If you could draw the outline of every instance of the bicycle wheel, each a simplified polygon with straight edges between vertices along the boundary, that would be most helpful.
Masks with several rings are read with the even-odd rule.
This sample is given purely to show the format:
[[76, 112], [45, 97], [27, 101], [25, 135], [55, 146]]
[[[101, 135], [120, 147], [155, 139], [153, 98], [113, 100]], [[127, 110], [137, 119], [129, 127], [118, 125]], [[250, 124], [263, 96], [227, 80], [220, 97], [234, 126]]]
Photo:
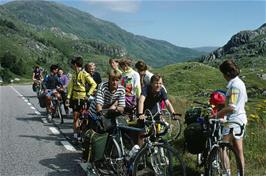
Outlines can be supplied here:
[[109, 138], [109, 140], [106, 146], [104, 157], [102, 160], [92, 162], [92, 166], [97, 176], [98, 175], [105, 175], [103, 176], [109, 175], [126, 176], [127, 174], [127, 169], [123, 159], [121, 150], [116, 140], [112, 138]]
[[180, 120], [174, 120], [170, 117], [166, 117], [168, 118], [164, 118], [165, 120], [169, 125], [168, 133], [164, 136], [162, 137], [169, 142], [174, 141], [177, 139], [181, 132], [181, 128], [182, 128]]
[[132, 168], [132, 175], [134, 176], [155, 175], [176, 176], [185, 176], [186, 174], [185, 170], [185, 166], [182, 160], [175, 149], [166, 144], [154, 144], [151, 146], [147, 145], [143, 148], [139, 152], [134, 160]]
[[61, 103], [57, 103], [56, 108], [56, 115], [60, 120], [61, 125], [63, 122], [62, 110], [60, 104]]
[[207, 175], [210, 176], [223, 176], [221, 175], [243, 176], [243, 171], [239, 156], [237, 154], [231, 144], [227, 143], [220, 143], [219, 146], [217, 146], [212, 149], [208, 158], [207, 167]]

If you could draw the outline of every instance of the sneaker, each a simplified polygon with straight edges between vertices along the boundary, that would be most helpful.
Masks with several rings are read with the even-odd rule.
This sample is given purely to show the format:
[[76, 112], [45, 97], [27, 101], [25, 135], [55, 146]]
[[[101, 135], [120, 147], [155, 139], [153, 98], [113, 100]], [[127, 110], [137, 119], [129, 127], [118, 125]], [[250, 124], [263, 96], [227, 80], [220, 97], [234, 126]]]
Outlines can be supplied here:
[[52, 120], [52, 115], [49, 113], [47, 117], [49, 122], [53, 121]]
[[78, 138], [78, 134], [76, 133], [74, 133], [73, 138], [76, 139]]

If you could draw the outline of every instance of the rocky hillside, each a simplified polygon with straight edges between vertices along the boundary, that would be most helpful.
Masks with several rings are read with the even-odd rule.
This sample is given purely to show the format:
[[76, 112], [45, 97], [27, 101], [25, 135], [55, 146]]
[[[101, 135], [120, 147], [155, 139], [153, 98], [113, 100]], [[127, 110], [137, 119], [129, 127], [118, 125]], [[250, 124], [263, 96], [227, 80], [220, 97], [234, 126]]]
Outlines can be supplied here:
[[246, 58], [251, 58], [249, 59], [260, 57], [265, 58], [266, 56], [266, 23], [262, 25], [262, 26], [255, 30], [251, 31], [252, 30], [242, 31], [234, 35], [227, 43], [227, 44], [220, 48], [219, 48], [208, 55], [207, 56], [203, 56], [200, 60], [205, 63], [209, 63], [213, 64], [215, 63], [219, 63], [223, 60], [229, 58], [233, 58], [240, 62], [238, 63], [242, 64], [250, 61], [250, 60]]

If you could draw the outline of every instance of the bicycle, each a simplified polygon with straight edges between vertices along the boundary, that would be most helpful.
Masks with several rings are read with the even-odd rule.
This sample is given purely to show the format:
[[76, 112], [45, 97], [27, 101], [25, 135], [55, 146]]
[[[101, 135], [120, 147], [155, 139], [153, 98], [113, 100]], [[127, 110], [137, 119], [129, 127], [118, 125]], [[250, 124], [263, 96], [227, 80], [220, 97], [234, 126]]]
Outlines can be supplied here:
[[36, 92], [37, 97], [41, 95], [42, 92], [41, 87], [41, 80], [34, 80], [32, 87], [34, 92]]
[[[122, 114], [112, 111], [114, 110], [108, 110], [109, 114], [117, 114], [105, 120], [111, 120], [111, 126], [107, 131], [105, 128], [105, 133], [107, 133], [107, 141], [105, 146], [103, 158], [96, 160], [91, 159], [90, 164], [92, 165], [87, 168], [86, 171], [97, 175], [114, 175], [125, 176], [130, 174], [130, 169], [132, 158], [128, 155], [134, 144], [132, 140], [127, 134], [128, 131], [140, 132], [144, 132], [144, 130], [140, 128], [133, 127], [127, 126], [127, 122], [124, 118], [120, 116]], [[108, 113], [104, 113], [106, 117]]]
[[63, 119], [61, 106], [62, 102], [60, 99], [58, 99], [56, 95], [54, 94], [56, 93], [52, 93], [51, 96], [51, 103], [52, 117], [55, 118], [59, 118], [60, 120], [61, 125], [63, 123], [64, 123]]
[[[232, 134], [238, 137], [242, 135], [244, 129], [244, 125], [234, 121], [228, 121], [224, 119], [210, 118], [210, 114], [211, 110], [210, 106], [199, 102], [194, 102], [196, 103], [204, 105], [205, 112], [205, 118], [203, 122], [206, 126], [207, 132], [207, 138], [206, 147], [201, 155], [200, 159], [205, 170], [205, 175], [208, 176], [221, 175], [232, 176], [236, 175], [239, 176], [243, 176], [243, 170], [241, 162], [239, 157], [236, 152], [231, 143], [223, 141], [222, 128], [228, 125], [233, 124], [238, 125], [241, 130], [239, 134]], [[231, 128], [229, 133], [233, 133], [233, 128]]]
[[[168, 129], [167, 134], [166, 134], [162, 137], [170, 143], [176, 140], [179, 136], [182, 130], [181, 119], [179, 118], [173, 118], [176, 116], [182, 117], [182, 114], [176, 113], [171, 115], [171, 114], [167, 109], [163, 109], [154, 116], [159, 115], [162, 121], [163, 120], [166, 124]], [[133, 111], [129, 114], [128, 112], [126, 115], [130, 115], [132, 118], [132, 119], [128, 121], [129, 126], [135, 126], [137, 122], [137, 108], [135, 107], [131, 110]], [[149, 113], [149, 116], [153, 116], [151, 112], [146, 112]], [[160, 129], [163, 130], [163, 129], [164, 128]]]
[[145, 141], [143, 146], [142, 146], [134, 159], [132, 167], [132, 176], [147, 175], [171, 175], [176, 176], [180, 175], [184, 176], [186, 173], [185, 165], [183, 161], [176, 150], [169, 145], [169, 143], [161, 138], [163, 136], [168, 133], [169, 126], [166, 122], [158, 118], [159, 112], [153, 115], [148, 111], [146, 109], [145, 114], [146, 116], [144, 120], [145, 130], [146, 128], [146, 134], [143, 136]]

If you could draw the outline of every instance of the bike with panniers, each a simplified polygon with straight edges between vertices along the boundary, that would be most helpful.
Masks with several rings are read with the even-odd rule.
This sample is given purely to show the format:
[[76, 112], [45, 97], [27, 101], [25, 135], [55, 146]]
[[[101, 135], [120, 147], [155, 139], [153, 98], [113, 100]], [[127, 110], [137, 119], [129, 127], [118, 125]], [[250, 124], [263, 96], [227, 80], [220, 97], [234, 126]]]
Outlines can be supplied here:
[[131, 170], [132, 175], [149, 175], [182, 176], [186, 176], [186, 171], [185, 164], [182, 159], [177, 150], [172, 147], [169, 143], [169, 139], [165, 138], [165, 136], [170, 128], [169, 124], [165, 120], [162, 115], [163, 111], [155, 113], [157, 114], [152, 114], [149, 110], [145, 110], [145, 117], [143, 122], [146, 133], [144, 135], [144, 143], [141, 147], [136, 155], [132, 164], [132, 172]]
[[91, 128], [87, 130], [84, 136], [84, 144], [83, 159], [85, 163], [81, 163], [81, 167], [89, 174], [102, 175], [121, 175], [125, 176], [130, 174], [129, 169], [131, 165], [132, 160], [131, 151], [134, 147], [134, 143], [132, 139], [128, 136], [128, 132], [143, 132], [143, 129], [128, 126], [126, 121], [128, 117], [122, 116], [120, 113], [113, 110], [103, 110], [99, 115], [93, 119], [89, 119], [89, 125]]
[[[82, 168], [89, 174], [93, 175], [132, 175], [132, 176], [144, 174], [148, 172], [157, 175], [161, 173], [164, 175], [185, 175], [185, 167], [183, 162], [176, 150], [171, 147], [170, 146], [167, 141], [162, 141], [161, 137], [167, 134], [168, 128], [169, 125], [163, 121], [155, 121], [153, 116], [149, 116], [145, 121], [145, 128], [128, 126], [127, 121], [128, 117], [123, 116], [119, 113], [109, 110], [94, 119], [95, 124], [90, 127], [98, 127], [96, 128], [90, 128], [85, 134], [83, 157], [83, 160], [87, 163], [81, 163]], [[133, 132], [146, 135], [145, 136], [146, 143], [140, 149], [139, 145], [135, 145], [133, 139], [128, 135]], [[161, 131], [158, 131], [158, 123], [161, 127]], [[92, 123], [92, 118], [90, 123]]]
[[[218, 119], [212, 116], [213, 109], [210, 105], [202, 103], [195, 101], [194, 103], [202, 105], [199, 107], [193, 107], [186, 112], [185, 119], [185, 123], [188, 125], [184, 131], [184, 135], [186, 147], [189, 153], [193, 154], [197, 154], [197, 159], [199, 166], [204, 167], [204, 171], [206, 176], [235, 176], [243, 176], [243, 169], [241, 164], [240, 159], [232, 145], [228, 142], [223, 141], [222, 131], [223, 127], [233, 124], [240, 126], [241, 131], [240, 134], [233, 134], [236, 136], [241, 136], [245, 127], [237, 122], [228, 121], [225, 119]], [[231, 134], [233, 131], [231, 129]]]
[[58, 118], [60, 119], [60, 123], [63, 123], [62, 108], [61, 109], [62, 104], [62, 100], [60, 96], [60, 98], [58, 98], [58, 95], [55, 95], [60, 93], [56, 92], [56, 93], [52, 93], [51, 96], [51, 108], [52, 118]]

